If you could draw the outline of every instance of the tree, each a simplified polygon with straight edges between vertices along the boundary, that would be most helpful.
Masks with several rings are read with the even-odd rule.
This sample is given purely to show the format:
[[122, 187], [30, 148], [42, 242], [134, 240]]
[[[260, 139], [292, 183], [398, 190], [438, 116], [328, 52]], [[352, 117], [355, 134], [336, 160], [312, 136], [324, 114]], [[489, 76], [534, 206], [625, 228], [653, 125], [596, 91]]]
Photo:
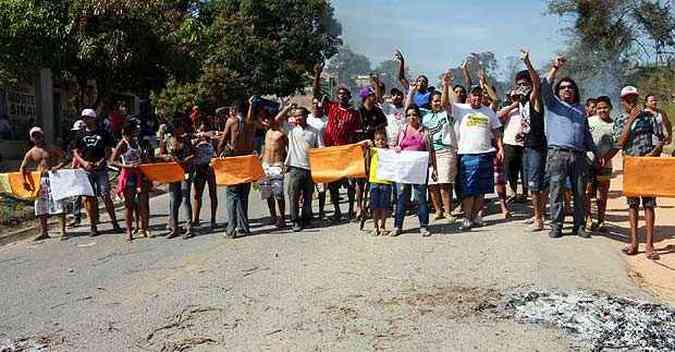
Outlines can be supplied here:
[[308, 75], [316, 64], [335, 55], [340, 41], [341, 27], [334, 17], [334, 10], [326, 0], [308, 0], [304, 1], [282, 0], [259, 1], [253, 0], [215, 0], [206, 5], [212, 16], [212, 22], [207, 25], [204, 41], [209, 44], [205, 49], [203, 62], [196, 80], [208, 104], [216, 105], [228, 103], [255, 94], [275, 94], [280, 96], [291, 95], [308, 84]]
[[548, 7], [552, 13], [561, 16], [574, 18], [573, 26], [568, 29], [569, 42], [563, 54], [569, 58], [569, 62], [564, 73], [573, 76], [580, 85], [583, 94], [588, 96], [607, 95], [616, 97], [631, 67], [639, 63], [640, 51], [644, 46], [637, 30], [637, 23], [633, 17], [636, 2], [643, 1], [607, 0], [598, 1], [580, 0], [549, 0]]
[[129, 92], [146, 96], [151, 89], [163, 86], [169, 77], [185, 67], [180, 44], [183, 25], [199, 3], [193, 0], [149, 1], [116, 0], [0, 0], [0, 28], [0, 57], [2, 61], [0, 71], [8, 72], [11, 77], [20, 78], [39, 68], [51, 68], [55, 76], [75, 80], [82, 95], [85, 91], [89, 80], [96, 80], [97, 102], [111, 97], [113, 93]]

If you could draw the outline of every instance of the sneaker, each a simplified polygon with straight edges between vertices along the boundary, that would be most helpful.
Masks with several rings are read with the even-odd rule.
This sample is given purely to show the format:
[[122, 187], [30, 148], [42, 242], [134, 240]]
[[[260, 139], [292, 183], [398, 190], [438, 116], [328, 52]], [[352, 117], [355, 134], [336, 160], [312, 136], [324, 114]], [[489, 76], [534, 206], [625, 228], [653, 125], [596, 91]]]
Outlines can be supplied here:
[[299, 222], [294, 222], [292, 227], [292, 231], [294, 232], [298, 232], [302, 231], [302, 227]]
[[551, 230], [549, 233], [549, 237], [552, 238], [558, 238], [562, 237], [562, 232], [559, 230]]
[[468, 219], [466, 218], [465, 217], [459, 227], [459, 230], [462, 231], [470, 231], [472, 226], [472, 222]]
[[590, 232], [586, 231], [586, 229], [584, 228], [578, 228], [580, 229], [573, 230], [572, 234], [574, 235], [578, 235], [580, 237], [585, 238], [587, 239], [591, 237], [591, 236]]
[[391, 232], [390, 236], [395, 237], [399, 236], [402, 232], [402, 229], [397, 227], [398, 228], [395, 228], [393, 232]]
[[431, 232], [425, 227], [422, 227], [420, 230], [422, 237], [429, 237], [431, 236]]
[[66, 224], [67, 228], [72, 228], [77, 227], [81, 224], [81, 220], [79, 219], [73, 219]]
[[473, 219], [472, 224], [475, 227], [482, 227], [484, 224], [481, 215], [478, 215]]

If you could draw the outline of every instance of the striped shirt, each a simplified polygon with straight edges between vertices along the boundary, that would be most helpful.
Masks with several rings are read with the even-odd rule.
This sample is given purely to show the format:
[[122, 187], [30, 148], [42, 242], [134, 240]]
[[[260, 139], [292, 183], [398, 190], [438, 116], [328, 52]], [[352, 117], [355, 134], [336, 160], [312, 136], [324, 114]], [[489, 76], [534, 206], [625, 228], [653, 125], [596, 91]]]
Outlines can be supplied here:
[[360, 127], [360, 114], [354, 109], [341, 107], [340, 104], [334, 101], [325, 101], [323, 105], [325, 111], [328, 118], [324, 133], [324, 144], [327, 146], [335, 146], [346, 145], [352, 143], [352, 138], [354, 134]]

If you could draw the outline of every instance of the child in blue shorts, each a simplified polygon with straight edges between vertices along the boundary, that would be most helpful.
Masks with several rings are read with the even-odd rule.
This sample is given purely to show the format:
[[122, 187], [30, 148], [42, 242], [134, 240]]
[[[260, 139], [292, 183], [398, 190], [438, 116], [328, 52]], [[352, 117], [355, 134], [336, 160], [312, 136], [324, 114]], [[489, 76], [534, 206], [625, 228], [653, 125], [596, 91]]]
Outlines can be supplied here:
[[370, 148], [367, 158], [368, 173], [369, 175], [370, 206], [375, 228], [372, 232], [373, 236], [385, 236], [389, 233], [386, 229], [386, 219], [389, 212], [392, 190], [392, 186], [390, 181], [378, 179], [376, 174], [379, 157], [377, 148], [384, 149], [388, 147], [386, 133], [384, 129], [379, 129], [374, 134], [374, 148]]

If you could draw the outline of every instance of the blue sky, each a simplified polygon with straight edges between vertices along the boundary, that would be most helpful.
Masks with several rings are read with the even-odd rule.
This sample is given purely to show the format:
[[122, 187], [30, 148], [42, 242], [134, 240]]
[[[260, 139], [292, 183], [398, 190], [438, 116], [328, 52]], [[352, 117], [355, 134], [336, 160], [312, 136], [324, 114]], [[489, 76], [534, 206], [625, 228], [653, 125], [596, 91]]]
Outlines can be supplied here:
[[395, 48], [400, 47], [406, 56], [414, 71], [433, 75], [441, 73], [450, 66], [457, 67], [469, 52], [493, 51], [501, 65], [507, 56], [518, 56], [520, 48], [529, 47], [535, 65], [539, 66], [548, 61], [563, 47], [564, 36], [562, 30], [566, 25], [565, 21], [556, 16], [545, 14], [546, 0], [485, 0], [481, 1], [433, 0], [332, 0], [336, 16], [343, 26], [343, 38], [346, 44], [356, 51], [369, 57], [374, 65], [391, 57]]

